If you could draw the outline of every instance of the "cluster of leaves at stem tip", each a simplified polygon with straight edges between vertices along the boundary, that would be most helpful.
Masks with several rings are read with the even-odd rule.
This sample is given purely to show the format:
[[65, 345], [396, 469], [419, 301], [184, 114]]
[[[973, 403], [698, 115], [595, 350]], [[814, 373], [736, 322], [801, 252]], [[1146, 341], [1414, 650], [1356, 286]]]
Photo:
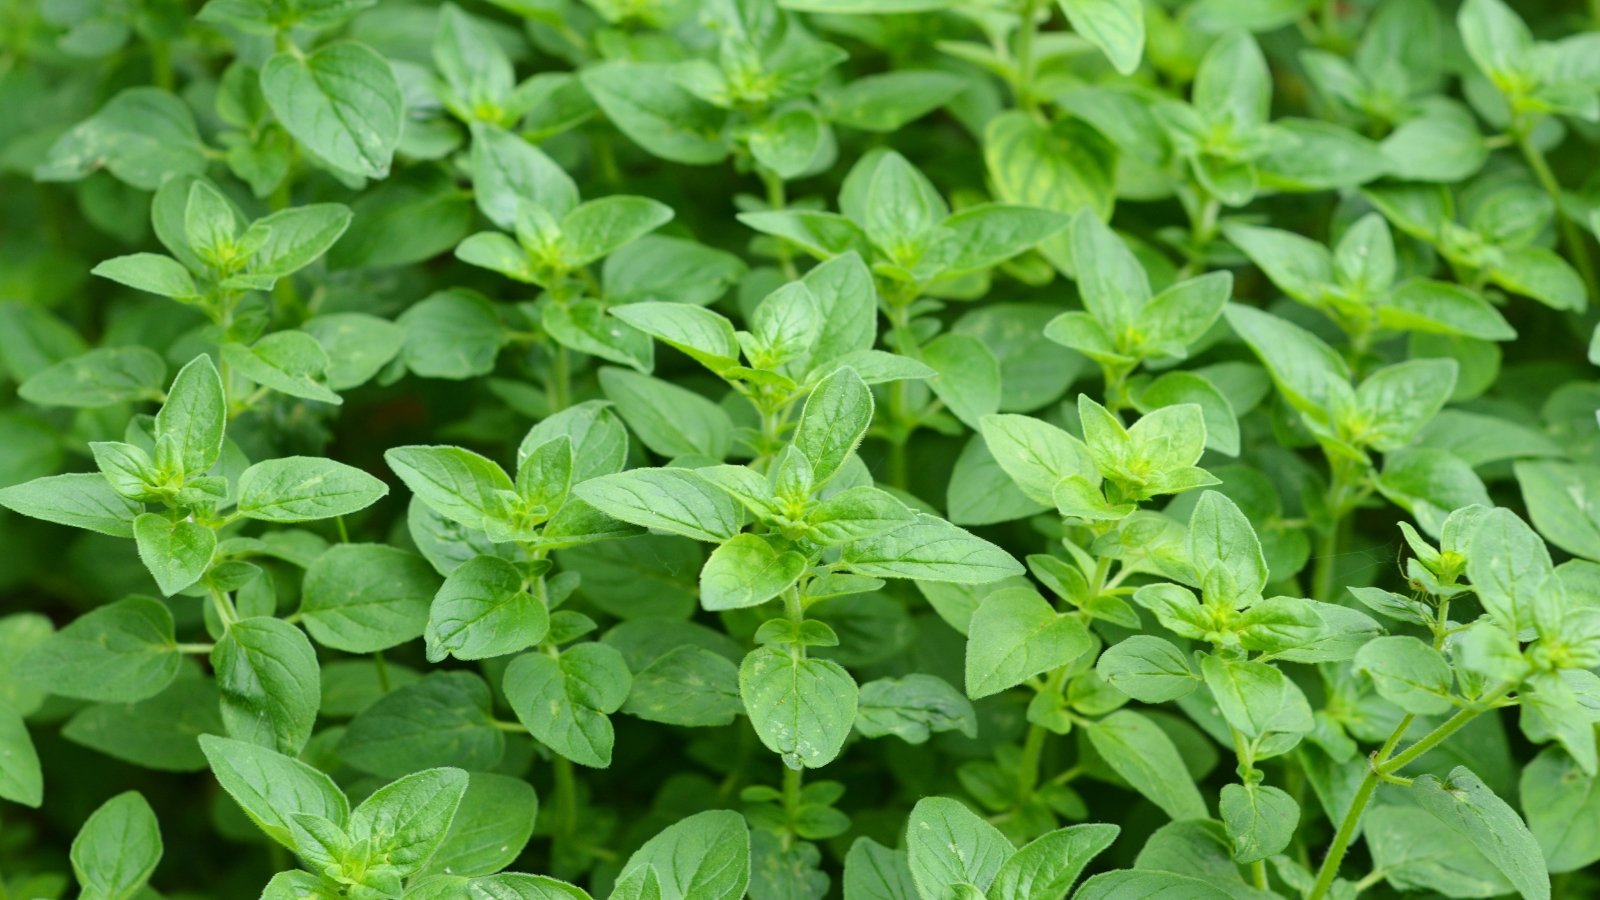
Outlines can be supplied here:
[[1600, 8], [1481, 0], [14, 0], [0, 14], [0, 684], [0, 898], [351, 900], [1055, 900], [1583, 897], [1600, 895], [1600, 366], [1595, 237], [1600, 231]]

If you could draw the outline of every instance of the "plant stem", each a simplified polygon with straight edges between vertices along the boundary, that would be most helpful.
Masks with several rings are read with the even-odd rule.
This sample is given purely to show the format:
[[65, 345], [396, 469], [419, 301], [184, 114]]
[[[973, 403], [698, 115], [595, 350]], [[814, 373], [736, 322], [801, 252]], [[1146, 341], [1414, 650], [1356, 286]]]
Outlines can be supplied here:
[[1330, 889], [1364, 811], [1380, 781], [1436, 747], [1479, 715], [1495, 707], [1495, 702], [1516, 686], [1508, 681], [1475, 703], [1460, 710], [1398, 755], [1390, 756], [1415, 718], [1409, 715], [1402, 719], [1382, 748], [1371, 756], [1368, 769], [1342, 821], [1319, 871], [1316, 883], [1306, 900], [1322, 900]]
[[571, 404], [571, 364], [569, 351], [565, 345], [556, 342], [551, 355], [551, 377], [549, 385], [549, 401], [552, 415], [565, 409]]
[[[784, 181], [778, 174], [759, 164], [754, 167], [765, 188], [767, 205], [770, 210], [776, 211], [784, 209], [787, 205]], [[780, 264], [786, 278], [792, 280], [798, 278], [798, 272], [794, 264], [790, 246], [786, 241], [779, 241], [777, 253]]]
[[1337, 589], [1335, 584], [1338, 557], [1348, 523], [1348, 513], [1360, 499], [1359, 495], [1353, 499], [1350, 495], [1352, 481], [1348, 474], [1349, 464], [1336, 457], [1330, 460], [1332, 471], [1325, 501], [1329, 516], [1328, 526], [1318, 541], [1313, 575], [1312, 598], [1326, 602], [1333, 602]]
[[240, 620], [236, 609], [227, 594], [215, 588], [211, 588], [210, 595], [216, 612], [223, 625], [225, 630]]
[[174, 89], [175, 82], [170, 43], [164, 40], [155, 40], [150, 43], [152, 74], [153, 83], [157, 87], [170, 92]]
[[385, 660], [381, 651], [375, 651], [372, 655], [376, 671], [379, 686], [383, 693], [388, 694], [391, 690], [391, 683]]
[[555, 796], [556, 830], [558, 834], [569, 836], [576, 832], [577, 802], [576, 781], [572, 762], [561, 755], [554, 755], [553, 760], [553, 772], [555, 784]]
[[1038, 105], [1032, 89], [1035, 76], [1034, 43], [1037, 30], [1036, 15], [1038, 0], [1023, 0], [1020, 14], [1021, 20], [1016, 43], [1016, 74], [1012, 86], [1015, 99], [1019, 108], [1037, 115]]
[[1049, 732], [1039, 724], [1030, 724], [1023, 747], [1019, 768], [1018, 786], [1019, 790], [1018, 805], [1025, 803], [1032, 795], [1038, 783], [1039, 771], [1045, 740]]
[[798, 811], [801, 805], [801, 791], [804, 768], [794, 768], [784, 765], [782, 786], [783, 804], [788, 824], [782, 837], [782, 846], [787, 850], [797, 835], [793, 826]]
[[[907, 408], [909, 404], [907, 381], [898, 379], [889, 385], [889, 442], [887, 462], [888, 483], [901, 491], [908, 490], [909, 482], [907, 444], [915, 426]], [[898, 352], [915, 358], [917, 354], [916, 342], [909, 325], [909, 301], [898, 304], [892, 297], [887, 304], [887, 312], [892, 328], [889, 336]]]
[[1513, 129], [1515, 138], [1524, 158], [1540, 184], [1553, 201], [1564, 244], [1584, 283], [1588, 297], [1592, 299], [1600, 295], [1600, 285], [1581, 232], [1563, 208], [1561, 188], [1541, 151], [1531, 140], [1532, 127], [1524, 125]]
[[1343, 526], [1343, 517], [1335, 520], [1321, 537], [1318, 543], [1313, 574], [1312, 597], [1323, 602], [1330, 602], [1334, 593], [1335, 563], [1339, 551], [1340, 536]]

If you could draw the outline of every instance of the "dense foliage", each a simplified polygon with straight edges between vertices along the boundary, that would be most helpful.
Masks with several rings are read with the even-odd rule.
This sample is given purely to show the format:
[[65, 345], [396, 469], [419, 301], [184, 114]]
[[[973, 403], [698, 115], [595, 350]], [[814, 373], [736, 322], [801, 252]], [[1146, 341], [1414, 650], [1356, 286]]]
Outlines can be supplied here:
[[1494, 0], [730, 0], [10, 0], [0, 13], [0, 899], [323, 898], [434, 900], [947, 900], [1596, 896], [1600, 855], [1600, 393], [1594, 235], [1600, 228], [1600, 32], [1581, 9]]

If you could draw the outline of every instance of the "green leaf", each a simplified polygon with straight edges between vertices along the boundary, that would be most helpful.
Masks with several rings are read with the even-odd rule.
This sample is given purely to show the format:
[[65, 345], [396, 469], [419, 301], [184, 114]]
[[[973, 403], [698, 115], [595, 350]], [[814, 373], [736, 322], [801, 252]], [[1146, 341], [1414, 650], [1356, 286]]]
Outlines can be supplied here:
[[88, 706], [74, 714], [62, 729], [62, 736], [77, 744], [148, 769], [175, 772], [192, 772], [206, 769], [206, 761], [195, 739], [204, 734], [221, 734], [226, 730], [221, 717], [219, 692], [211, 681], [192, 676], [179, 678], [157, 696], [134, 703], [105, 703]]
[[595, 643], [582, 643], [563, 651], [558, 658], [534, 652], [517, 657], [505, 671], [504, 690], [512, 709], [537, 740], [569, 760], [600, 769], [610, 765], [614, 738], [609, 715], [619, 710], [629, 695], [632, 677], [621, 654], [611, 646]]
[[1158, 703], [1176, 699], [1191, 693], [1201, 681], [1182, 651], [1165, 639], [1149, 635], [1134, 635], [1108, 648], [1100, 657], [1095, 670], [1113, 687], [1142, 702]]
[[428, 660], [437, 663], [449, 655], [464, 660], [486, 659], [518, 652], [543, 640], [550, 623], [545, 605], [526, 589], [522, 573], [510, 563], [497, 556], [476, 556], [459, 566], [448, 575], [432, 601], [425, 632]]
[[342, 825], [348, 817], [349, 805], [344, 795], [326, 774], [295, 758], [252, 743], [204, 734], [198, 742], [219, 783], [250, 819], [270, 837], [292, 851], [296, 849], [290, 834], [289, 824], [295, 814], [313, 814]]
[[652, 660], [635, 674], [630, 694], [621, 711], [645, 720], [689, 727], [728, 726], [744, 709], [739, 693], [738, 669], [725, 655], [700, 646], [682, 645], [671, 649]]
[[510, 865], [521, 853], [533, 833], [538, 806], [533, 787], [524, 779], [473, 771], [446, 835], [418, 876], [444, 872], [464, 876], [490, 875]]
[[1540, 533], [1552, 543], [1570, 553], [1590, 559], [1600, 559], [1600, 508], [1596, 507], [1592, 498], [1600, 498], [1600, 471], [1590, 466], [1575, 465], [1556, 461], [1518, 461], [1514, 469], [1530, 518]]
[[1523, 77], [1530, 73], [1534, 64], [1534, 42], [1527, 26], [1513, 10], [1500, 0], [1468, 0], [1458, 10], [1457, 21], [1463, 43], [1474, 64], [1504, 92], [1526, 90], [1521, 85]]
[[825, 499], [806, 515], [809, 538], [829, 546], [865, 539], [894, 530], [916, 518], [916, 513], [893, 495], [877, 488], [862, 485], [843, 490]]
[[1218, 387], [1204, 377], [1188, 372], [1176, 371], [1163, 374], [1135, 396], [1135, 405], [1142, 412], [1148, 414], [1160, 409], [1186, 405], [1198, 406], [1201, 416], [1205, 447], [1229, 455], [1238, 455], [1240, 442], [1240, 431], [1238, 419], [1231, 403]]
[[599, 259], [634, 240], [654, 230], [672, 219], [674, 213], [670, 207], [649, 198], [626, 196], [612, 196], [583, 203], [565, 215], [560, 224], [563, 262], [572, 267], [582, 266]]
[[954, 891], [960, 886], [967, 885], [981, 892], [987, 891], [1004, 865], [1017, 851], [1006, 836], [959, 801], [943, 797], [924, 797], [913, 807], [907, 829], [906, 843], [910, 871], [920, 894], [925, 897], [961, 896]]
[[1236, 134], [1242, 129], [1262, 124], [1268, 119], [1272, 90], [1271, 76], [1265, 59], [1258, 45], [1248, 32], [1232, 31], [1219, 38], [1205, 54], [1196, 73], [1192, 96], [1193, 107], [1213, 121], [1224, 121]]
[[396, 320], [406, 333], [401, 356], [410, 371], [422, 377], [460, 380], [490, 372], [501, 348], [509, 339], [506, 328], [502, 325], [493, 305], [481, 295], [459, 288], [453, 288], [430, 295], [412, 306]]
[[1547, 900], [1551, 896], [1550, 881], [1539, 844], [1517, 813], [1491, 790], [1470, 770], [1457, 765], [1444, 779], [1428, 774], [1417, 778], [1410, 789], [1420, 807], [1469, 843], [1505, 876], [1522, 896], [1531, 900]]
[[308, 632], [321, 645], [353, 653], [378, 652], [422, 636], [429, 617], [429, 603], [441, 586], [434, 569], [420, 556], [382, 544], [339, 544], [325, 551], [306, 571], [302, 587], [300, 612]]
[[405, 331], [395, 323], [362, 313], [334, 313], [315, 317], [302, 323], [301, 328], [321, 345], [330, 361], [324, 376], [328, 389], [338, 392], [367, 383], [401, 351], [405, 341]]
[[50, 522], [90, 530], [115, 537], [133, 538], [133, 521], [143, 513], [144, 505], [116, 493], [103, 475], [96, 473], [76, 473], [45, 477], [0, 489], [0, 504], [17, 513]]
[[32, 174], [39, 181], [77, 181], [104, 167], [124, 183], [145, 191], [154, 191], [170, 178], [203, 173], [207, 165], [206, 148], [195, 125], [194, 116], [184, 102], [170, 92], [153, 87], [131, 87], [116, 94], [92, 116], [57, 137]]
[[933, 70], [901, 70], [853, 78], [837, 89], [822, 93], [823, 112], [830, 121], [851, 128], [874, 132], [892, 132], [952, 100], [966, 88], [969, 81], [955, 74]]
[[616, 410], [633, 434], [651, 451], [669, 458], [688, 455], [697, 455], [719, 460], [725, 457], [732, 443], [733, 425], [726, 411], [703, 396], [680, 386], [633, 372], [608, 367], [600, 370], [599, 379], [603, 394], [616, 405]]
[[742, 213], [738, 215], [739, 221], [757, 231], [784, 239], [819, 259], [829, 260], [836, 257], [869, 252], [867, 236], [858, 225], [842, 215], [801, 209], [786, 209]]
[[[1120, 710], [1084, 728], [1094, 749], [1117, 774], [1174, 820], [1206, 817], [1206, 806], [1176, 747], [1166, 733], [1146, 716], [1127, 710]], [[1080, 894], [1089, 889], [1087, 884]]]
[[490, 221], [508, 231], [516, 228], [519, 212], [523, 204], [530, 202], [558, 220], [579, 203], [579, 189], [566, 172], [539, 149], [521, 137], [489, 124], [475, 121], [472, 125], [471, 166], [474, 198], [479, 208]]
[[34, 647], [18, 663], [17, 674], [56, 695], [98, 701], [126, 703], [146, 699], [162, 692], [177, 676], [183, 661], [176, 647], [172, 614], [165, 605], [145, 597], [132, 596], [88, 612]]
[[1120, 333], [1130, 327], [1151, 298], [1149, 280], [1141, 264], [1122, 240], [1092, 212], [1084, 211], [1076, 215], [1071, 232], [1073, 256], [1080, 295], [1086, 310], [1112, 334]]
[[339, 758], [360, 770], [390, 779], [425, 768], [449, 765], [480, 772], [491, 769], [500, 763], [505, 747], [505, 734], [493, 725], [490, 688], [478, 674], [462, 671], [435, 672], [385, 694], [353, 718], [338, 744]]
[[154, 436], [158, 445], [163, 441], [173, 441], [185, 475], [192, 476], [202, 475], [215, 465], [221, 455], [227, 420], [226, 396], [220, 376], [210, 357], [203, 354], [194, 358], [177, 373], [167, 394], [167, 399], [155, 418]]
[[598, 301], [585, 299], [564, 304], [546, 303], [540, 309], [540, 325], [556, 342], [573, 350], [612, 362], [628, 365], [641, 372], [649, 372], [653, 366], [654, 346], [644, 333], [607, 315], [606, 307]]
[[1505, 252], [1497, 265], [1490, 270], [1490, 280], [1495, 284], [1510, 291], [1527, 296], [1555, 309], [1581, 312], [1587, 304], [1587, 292], [1579, 272], [1564, 259], [1552, 251], [1539, 247], [1521, 247]]
[[750, 153], [760, 164], [771, 170], [781, 178], [791, 179], [804, 175], [824, 144], [824, 124], [814, 111], [805, 107], [792, 107], [761, 122], [749, 140]]
[[1233, 900], [1237, 895], [1205, 879], [1162, 871], [1132, 869], [1111, 871], [1095, 875], [1086, 881], [1074, 896], [1074, 900], [1142, 900], [1160, 897], [1182, 897], [1186, 900]]
[[1248, 738], [1257, 738], [1270, 733], [1303, 733], [1311, 731], [1314, 725], [1310, 707], [1300, 688], [1276, 667], [1265, 662], [1229, 659], [1209, 654], [1201, 662], [1202, 675], [1224, 719]]
[[1023, 846], [1000, 867], [989, 890], [991, 896], [1031, 900], [1063, 896], [1091, 860], [1110, 846], [1120, 832], [1119, 826], [1108, 824], [1084, 824], [1050, 831]]
[[700, 596], [702, 606], [711, 612], [757, 606], [777, 596], [792, 587], [807, 567], [805, 556], [791, 550], [780, 551], [756, 534], [737, 534], [711, 553], [700, 573]]
[[922, 348], [921, 359], [938, 374], [927, 382], [935, 393], [962, 422], [975, 430], [983, 418], [998, 412], [1001, 398], [1001, 375], [999, 363], [983, 342], [968, 335], [950, 333], [939, 336]]
[[1492, 504], [1484, 484], [1469, 464], [1449, 452], [1424, 447], [1403, 449], [1387, 456], [1376, 487], [1389, 499], [1409, 511], [1422, 529], [1431, 534], [1437, 534], [1447, 516], [1452, 510], [1475, 505], [1488, 506]]
[[954, 256], [947, 265], [946, 274], [979, 271], [992, 267], [1023, 252], [1066, 227], [1070, 220], [1064, 215], [1032, 207], [997, 204], [983, 204], [961, 210], [945, 219], [940, 226], [951, 233], [947, 240], [955, 249]]
[[840, 560], [854, 573], [883, 578], [912, 578], [926, 581], [982, 584], [1022, 573], [1023, 567], [1004, 550], [934, 516], [919, 513], [915, 518], [890, 532], [845, 545]]
[[660, 831], [630, 856], [617, 877], [610, 900], [636, 900], [676, 898], [700, 900], [737, 900], [744, 896], [750, 877], [750, 833], [742, 815], [729, 810], [712, 810], [688, 816]]
[[354, 42], [339, 42], [327, 45], [309, 55], [282, 52], [268, 59], [261, 71], [261, 90], [276, 119], [307, 149], [338, 169], [374, 178], [386, 177], [401, 133], [405, 109], [405, 99], [388, 61], [368, 46]]
[[38, 809], [42, 801], [44, 787], [40, 762], [31, 738], [21, 716], [6, 705], [0, 705], [0, 798]]
[[730, 152], [722, 137], [726, 114], [681, 88], [671, 76], [669, 64], [615, 60], [584, 69], [580, 74], [583, 85], [613, 124], [630, 139], [652, 154], [666, 160], [692, 165], [706, 165], [720, 162]]
[[164, 596], [170, 596], [190, 586], [200, 579], [210, 567], [217, 543], [216, 533], [210, 528], [191, 521], [175, 521], [163, 514], [142, 513], [133, 522], [133, 532], [139, 556]]
[[331, 364], [329, 356], [317, 340], [305, 332], [288, 330], [267, 335], [248, 347], [233, 342], [222, 345], [222, 359], [237, 372], [257, 384], [288, 395], [331, 404], [340, 404], [342, 399], [322, 382]]
[[737, 533], [743, 522], [743, 511], [731, 497], [693, 474], [692, 470], [669, 468], [641, 468], [595, 478], [574, 487], [574, 494], [608, 515], [639, 526], [721, 544]]
[[342, 204], [322, 203], [282, 210], [257, 220], [248, 227], [240, 240], [244, 245], [257, 247], [247, 266], [249, 274], [273, 277], [283, 277], [308, 266], [330, 249], [344, 234], [352, 219], [351, 210]]
[[1410, 636], [1390, 636], [1375, 639], [1365, 644], [1353, 659], [1352, 669], [1370, 676], [1380, 696], [1408, 712], [1420, 715], [1439, 715], [1450, 711], [1454, 705], [1451, 696], [1452, 675], [1448, 664], [1440, 653], [1422, 641]]
[[1030, 589], [1010, 588], [993, 592], [985, 598], [974, 613], [969, 625], [965, 670], [967, 696], [976, 699], [993, 695], [1035, 676], [1065, 666], [1094, 647], [1094, 640], [1081, 620], [1075, 616], [1058, 614], [1041, 595]]
[[739, 364], [740, 348], [733, 326], [724, 316], [698, 306], [676, 303], [641, 302], [611, 308], [611, 315], [679, 350], [719, 374]]
[[163, 854], [163, 844], [156, 816], [142, 795], [136, 791], [127, 791], [108, 800], [90, 815], [72, 842], [70, 856], [74, 873], [83, 890], [80, 896], [88, 900], [128, 900], [142, 891]]
[[461, 448], [442, 446], [403, 446], [385, 450], [384, 457], [390, 467], [423, 503], [446, 518], [472, 528], [483, 529], [488, 521], [498, 517], [500, 492], [514, 493], [514, 484], [498, 464], [478, 454]]
[[[132, 288], [185, 302], [195, 302], [199, 296], [199, 291], [190, 273], [178, 261], [166, 256], [150, 253], [136, 253], [100, 262], [90, 271], [94, 274]], [[106, 348], [112, 352], [125, 353], [143, 348]]]
[[1053, 505], [1053, 489], [1064, 477], [1077, 476], [1097, 482], [1099, 477], [1087, 448], [1081, 440], [1061, 429], [1039, 419], [1010, 414], [985, 416], [979, 424], [982, 435], [995, 460], [1027, 497], [1039, 503]]
[[904, 849], [891, 850], [868, 837], [859, 837], [852, 843], [844, 863], [844, 889], [850, 897], [862, 900], [915, 900], [919, 896], [909, 868], [908, 855]]
[[1510, 893], [1513, 887], [1489, 861], [1453, 829], [1441, 827], [1430, 814], [1412, 806], [1378, 805], [1369, 809], [1363, 819], [1363, 831], [1376, 868], [1383, 872], [1387, 881], [1397, 889], [1428, 891], [1457, 896], [1493, 896]]
[[847, 366], [837, 370], [819, 382], [807, 399], [793, 438], [794, 447], [810, 462], [814, 481], [818, 485], [825, 483], [836, 473], [860, 442], [871, 422], [874, 410], [874, 402], [871, 393], [855, 370]]
[[[1223, 226], [1223, 231], [1229, 241], [1250, 258], [1276, 287], [1287, 295], [1304, 303], [1320, 302], [1323, 289], [1333, 284], [1333, 258], [1331, 253], [1319, 243], [1288, 231], [1231, 222]], [[1241, 332], [1248, 342], [1251, 338]]]
[[1258, 597], [1267, 582], [1269, 572], [1253, 527], [1235, 503], [1225, 495], [1214, 491], [1206, 491], [1196, 504], [1190, 518], [1188, 541], [1189, 557], [1206, 597], [1216, 602], [1240, 605]]
[[1230, 784], [1223, 787], [1219, 805], [1220, 814], [1234, 847], [1233, 856], [1238, 863], [1250, 863], [1279, 854], [1291, 841], [1300, 817], [1300, 807], [1291, 796], [1278, 788], [1257, 784]]
[[1521, 804], [1529, 829], [1538, 841], [1549, 870], [1554, 873], [1574, 871], [1588, 866], [1600, 858], [1600, 794], [1595, 776], [1582, 771], [1578, 763], [1560, 748], [1547, 747], [1523, 768], [1520, 781]]
[[1278, 390], [1291, 405], [1302, 412], [1317, 415], [1328, 406], [1327, 384], [1349, 381], [1349, 371], [1343, 357], [1314, 335], [1276, 316], [1252, 308], [1231, 304], [1223, 311], [1230, 325], [1245, 341], [1266, 366]]
[[948, 207], [926, 176], [896, 151], [889, 150], [868, 159], [869, 173], [866, 207], [857, 218], [873, 244], [896, 259], [909, 255], [914, 261], [926, 248], [924, 241], [929, 230], [948, 215]]
[[1468, 552], [1467, 574], [1484, 609], [1499, 623], [1514, 633], [1533, 622], [1533, 615], [1542, 587], [1553, 571], [1551, 559], [1543, 541], [1512, 511], [1496, 507], [1480, 517]]
[[248, 518], [281, 523], [303, 522], [346, 515], [363, 509], [389, 493], [387, 485], [361, 470], [329, 459], [298, 456], [260, 462], [245, 470], [238, 479], [238, 512]]
[[468, 773], [455, 768], [435, 768], [407, 775], [377, 790], [350, 813], [348, 831], [354, 841], [370, 841], [374, 851], [404, 877], [421, 869], [444, 841], [468, 783]]
[[35, 374], [18, 386], [18, 396], [37, 405], [92, 408], [125, 402], [158, 398], [165, 379], [166, 365], [156, 353], [143, 347], [100, 348], [62, 361]]
[[839, 664], [826, 660], [794, 657], [788, 648], [770, 645], [756, 648], [745, 657], [739, 672], [740, 693], [752, 724], [765, 747], [781, 755], [785, 764], [792, 769], [820, 767], [836, 759], [857, 715], [858, 685]]
[[976, 714], [967, 698], [945, 681], [933, 675], [914, 673], [898, 678], [881, 678], [861, 685], [855, 729], [870, 738], [894, 735], [911, 744], [924, 744], [933, 733], [959, 731], [970, 738], [977, 735]]
[[745, 263], [736, 256], [683, 238], [651, 234], [643, 236], [606, 257], [602, 269], [603, 295], [610, 304], [618, 305], [647, 300], [705, 305], [719, 298], [746, 271]]
[[1390, 452], [1408, 445], [1450, 398], [1455, 386], [1458, 367], [1453, 359], [1417, 359], [1379, 369], [1361, 383], [1356, 392], [1355, 422], [1346, 422], [1352, 433], [1353, 440], [1384, 452]]
[[1135, 0], [1060, 0], [1060, 5], [1073, 29], [1101, 49], [1117, 71], [1125, 76], [1137, 70], [1143, 50], [1145, 31], [1141, 4]]
[[280, 620], [264, 616], [243, 619], [231, 625], [211, 653], [212, 666], [222, 697], [223, 718], [229, 735], [285, 753], [297, 753], [309, 739], [320, 702], [319, 668], [314, 650], [302, 631]]
[[[984, 160], [998, 200], [1006, 203], [1035, 205], [1058, 213], [1071, 214], [1087, 209], [1102, 217], [1110, 216], [1115, 196], [1115, 160], [1113, 150], [1097, 133], [1066, 116], [1048, 127], [1021, 110], [1009, 110], [993, 117], [983, 131]], [[1071, 228], [1045, 240], [1039, 250], [1060, 270], [1072, 272]]]
[[1388, 174], [1388, 162], [1378, 144], [1350, 129], [1334, 123], [1308, 119], [1282, 118], [1271, 124], [1271, 143], [1267, 151], [1255, 164], [1261, 186], [1288, 192], [1312, 192], [1353, 188]]
[[1499, 311], [1478, 293], [1458, 285], [1424, 279], [1411, 279], [1396, 287], [1385, 304], [1378, 308], [1379, 323], [1390, 328], [1451, 335], [1459, 335], [1492, 341], [1505, 341], [1516, 337], [1517, 333], [1506, 321]]
[[621, 470], [627, 458], [628, 432], [605, 402], [596, 400], [577, 404], [543, 419], [528, 431], [518, 449], [518, 468], [538, 448], [559, 437], [566, 437], [570, 442], [573, 462], [572, 483], [578, 483], [600, 475], [611, 474]]

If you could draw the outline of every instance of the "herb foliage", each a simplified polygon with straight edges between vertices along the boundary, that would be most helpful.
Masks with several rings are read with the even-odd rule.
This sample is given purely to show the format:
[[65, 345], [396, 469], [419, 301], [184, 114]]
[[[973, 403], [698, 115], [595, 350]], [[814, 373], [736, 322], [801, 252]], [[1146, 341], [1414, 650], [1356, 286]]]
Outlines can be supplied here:
[[1499, 0], [1058, 0], [89, 0], [19, 3], [0, 19], [0, 546], [0, 898], [262, 897], [266, 900], [734, 900], [1133, 900], [1137, 898], [1578, 897], [1600, 893], [1600, 461], [1596, 250], [1600, 32], [1580, 8]]

